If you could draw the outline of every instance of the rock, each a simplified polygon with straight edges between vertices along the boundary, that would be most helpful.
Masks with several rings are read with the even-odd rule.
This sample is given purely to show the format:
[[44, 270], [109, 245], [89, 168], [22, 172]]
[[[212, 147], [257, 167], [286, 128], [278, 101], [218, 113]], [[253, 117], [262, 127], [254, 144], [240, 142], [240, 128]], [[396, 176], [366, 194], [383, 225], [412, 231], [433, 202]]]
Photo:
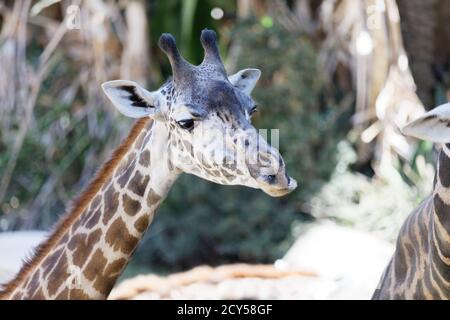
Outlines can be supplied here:
[[298, 238], [283, 258], [270, 265], [255, 265], [243, 264], [225, 265], [217, 267], [201, 266], [185, 272], [177, 273], [164, 277], [154, 275], [140, 276], [124, 281], [116, 287], [110, 295], [110, 299], [370, 299], [382, 273], [394, 250], [392, 245], [371, 235], [348, 228], [327, 223], [313, 225], [308, 231]]
[[205, 266], [199, 266], [185, 272], [175, 273], [165, 277], [153, 275], [141, 276], [126, 280], [121, 283], [111, 292], [109, 299], [131, 299], [135, 300], [152, 299], [283, 299], [303, 299], [322, 298], [316, 295], [318, 287], [330, 286], [328, 281], [323, 281], [314, 274], [296, 269], [280, 270], [272, 264], [266, 265], [255, 265], [239, 263], [215, 267]]
[[298, 268], [316, 273], [320, 278], [327, 279], [334, 283], [333, 287], [328, 288], [328, 292], [323, 294], [325, 299], [370, 299], [375, 288], [394, 251], [394, 246], [387, 242], [379, 239], [372, 235], [349, 228], [340, 226], [330, 223], [323, 223], [311, 227], [306, 233], [299, 237], [283, 258], [275, 263], [286, 268]]

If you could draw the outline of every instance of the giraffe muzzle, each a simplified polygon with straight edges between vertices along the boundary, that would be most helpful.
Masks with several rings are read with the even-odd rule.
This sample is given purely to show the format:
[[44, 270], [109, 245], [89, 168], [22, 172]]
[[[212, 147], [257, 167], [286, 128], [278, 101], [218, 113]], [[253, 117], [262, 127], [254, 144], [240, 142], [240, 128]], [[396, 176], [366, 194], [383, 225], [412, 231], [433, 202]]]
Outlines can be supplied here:
[[288, 176], [284, 173], [281, 173], [277, 175], [262, 175], [256, 179], [259, 185], [260, 189], [269, 195], [273, 197], [279, 197], [284, 196], [294, 191], [297, 187], [297, 181], [294, 179]]
[[287, 175], [284, 163], [280, 160], [281, 166], [277, 171], [273, 171], [273, 174], [268, 174], [270, 171], [270, 169], [256, 165], [248, 165], [249, 172], [251, 176], [255, 179], [259, 188], [266, 193], [271, 196], [276, 197], [280, 197], [289, 194], [297, 188], [297, 181], [293, 178]]

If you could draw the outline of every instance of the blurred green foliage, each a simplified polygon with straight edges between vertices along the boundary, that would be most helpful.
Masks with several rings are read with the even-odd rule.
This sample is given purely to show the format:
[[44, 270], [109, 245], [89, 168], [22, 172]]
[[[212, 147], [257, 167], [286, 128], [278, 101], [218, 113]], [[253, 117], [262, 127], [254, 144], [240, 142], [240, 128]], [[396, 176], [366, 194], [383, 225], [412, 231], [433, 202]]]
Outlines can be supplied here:
[[[100, 164], [98, 159], [104, 159], [113, 147], [119, 143], [122, 135], [123, 122], [116, 118], [110, 108], [99, 101], [95, 104], [87, 97], [88, 93], [81, 88], [70, 103], [65, 102], [62, 96], [62, 88], [67, 89], [74, 80], [69, 76], [75, 74], [76, 63], [67, 57], [58, 56], [54, 67], [44, 82], [34, 110], [33, 119], [29, 127], [16, 163], [13, 178], [8, 188], [5, 200], [0, 209], [0, 218], [5, 217], [0, 226], [0, 231], [19, 229], [47, 229], [55, 223], [57, 218], [63, 214], [65, 209], [93, 175]], [[12, 143], [3, 145], [4, 140], [0, 131], [0, 152], [0, 170], [1, 178], [11, 155]], [[19, 207], [10, 204], [18, 201]]]
[[357, 155], [355, 151], [346, 139], [338, 143], [337, 154], [339, 159], [336, 169], [328, 183], [308, 201], [312, 215], [320, 219], [330, 219], [344, 225], [375, 234], [380, 238], [394, 243], [398, 235], [399, 229], [407, 217], [418, 204], [430, 194], [432, 188], [435, 171], [431, 162], [427, 162], [426, 157], [430, 157], [432, 153], [432, 144], [421, 144], [416, 155], [411, 162], [397, 163], [390, 174], [383, 177], [370, 178], [361, 173], [351, 171], [350, 166], [357, 161]]
[[163, 204], [148, 233], [136, 253], [135, 262], [169, 270], [181, 269], [202, 263], [215, 265], [231, 261], [270, 262], [282, 256], [290, 244], [291, 226], [294, 220], [303, 220], [302, 203], [329, 178], [335, 167], [336, 144], [346, 133], [350, 113], [349, 106], [340, 106], [325, 92], [317, 61], [317, 52], [310, 40], [304, 36], [288, 32], [274, 21], [270, 25], [266, 21], [253, 18], [237, 24], [228, 36], [240, 47], [237, 59], [237, 69], [254, 67], [262, 69], [262, 76], [252, 94], [260, 107], [260, 114], [253, 117], [256, 128], [280, 129], [280, 150], [286, 162], [289, 174], [300, 181], [298, 190], [287, 197], [279, 199], [267, 196], [263, 192], [242, 187], [221, 186], [206, 182], [192, 176], [185, 175], [180, 178]]

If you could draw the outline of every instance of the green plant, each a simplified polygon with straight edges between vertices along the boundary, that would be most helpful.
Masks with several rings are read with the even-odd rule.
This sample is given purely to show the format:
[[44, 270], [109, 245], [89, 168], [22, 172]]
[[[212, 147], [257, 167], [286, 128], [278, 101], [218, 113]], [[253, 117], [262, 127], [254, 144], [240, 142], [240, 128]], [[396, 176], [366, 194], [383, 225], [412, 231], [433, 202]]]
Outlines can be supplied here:
[[357, 157], [355, 152], [347, 141], [343, 140], [338, 145], [338, 153], [339, 161], [331, 181], [322, 187], [321, 191], [313, 197], [309, 202], [313, 216], [320, 219], [331, 219], [341, 224], [353, 227], [357, 229], [374, 233], [381, 238], [394, 242], [398, 235], [399, 230], [405, 219], [419, 203], [429, 195], [433, 184], [434, 170], [433, 166], [425, 160], [425, 155], [431, 155], [431, 145], [421, 144], [417, 155], [411, 165], [407, 163], [392, 169], [388, 174], [384, 174], [383, 178], [379, 177], [370, 178], [360, 173], [350, 171], [348, 166], [356, 161]]

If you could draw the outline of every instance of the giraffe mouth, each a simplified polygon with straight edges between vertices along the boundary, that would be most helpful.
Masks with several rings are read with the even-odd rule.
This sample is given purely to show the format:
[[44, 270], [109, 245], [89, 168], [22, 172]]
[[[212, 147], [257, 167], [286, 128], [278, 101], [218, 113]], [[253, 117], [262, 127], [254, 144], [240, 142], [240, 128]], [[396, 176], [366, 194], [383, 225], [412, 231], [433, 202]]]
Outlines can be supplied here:
[[[297, 187], [297, 181], [293, 178], [287, 175], [286, 171], [284, 167], [280, 170], [275, 171], [268, 168], [262, 168], [258, 166], [252, 165], [248, 165], [249, 173], [256, 183], [257, 187], [263, 191], [267, 194], [273, 197], [279, 197], [284, 196], [294, 191]], [[271, 170], [273, 173], [267, 175]], [[266, 173], [261, 173], [265, 171]]]
[[298, 184], [296, 180], [290, 177], [287, 177], [287, 183], [283, 185], [270, 184], [265, 181], [261, 183], [262, 182], [259, 183], [260, 187], [260, 189], [266, 193], [267, 194], [273, 197], [281, 197], [286, 195], [292, 192], [296, 189]]

